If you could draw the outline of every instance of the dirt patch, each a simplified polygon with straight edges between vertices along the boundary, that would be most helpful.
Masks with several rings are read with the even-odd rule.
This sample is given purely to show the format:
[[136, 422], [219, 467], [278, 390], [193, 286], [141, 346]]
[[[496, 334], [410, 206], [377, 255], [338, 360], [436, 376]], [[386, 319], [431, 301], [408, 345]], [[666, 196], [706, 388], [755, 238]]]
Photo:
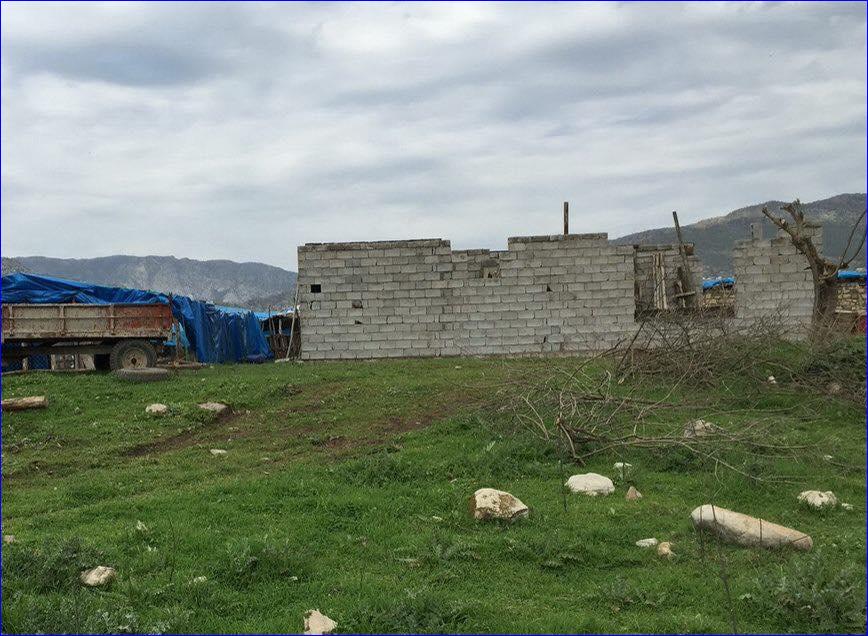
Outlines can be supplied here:
[[137, 445], [122, 452], [122, 457], [140, 457], [148, 455], [159, 454], [192, 446], [198, 442], [201, 434], [226, 425], [241, 415], [230, 409], [216, 416], [210, 421], [204, 424], [156, 441]]

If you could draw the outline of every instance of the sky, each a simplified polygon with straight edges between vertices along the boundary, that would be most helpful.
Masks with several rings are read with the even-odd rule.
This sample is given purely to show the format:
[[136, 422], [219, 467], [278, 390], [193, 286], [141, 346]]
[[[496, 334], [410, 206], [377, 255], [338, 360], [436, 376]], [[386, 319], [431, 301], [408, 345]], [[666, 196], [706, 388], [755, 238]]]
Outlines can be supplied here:
[[608, 232], [611, 237], [669, 224], [674, 209], [684, 224], [771, 199], [812, 201], [841, 193], [866, 191], [866, 12], [865, 3], [784, 4], [496, 3], [73, 3], [3, 2], [0, 50], [0, 215], [3, 256], [93, 257], [120, 253], [263, 262], [294, 270], [299, 243], [443, 237], [455, 247], [505, 249], [507, 236], [561, 233], [563, 201], [570, 200], [571, 232]]

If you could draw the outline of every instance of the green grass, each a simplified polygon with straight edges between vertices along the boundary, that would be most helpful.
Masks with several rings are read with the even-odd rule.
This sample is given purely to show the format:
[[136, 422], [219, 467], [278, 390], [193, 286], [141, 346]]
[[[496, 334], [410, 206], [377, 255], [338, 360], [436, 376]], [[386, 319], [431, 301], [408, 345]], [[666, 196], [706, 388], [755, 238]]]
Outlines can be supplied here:
[[[168, 382], [132, 385], [101, 374], [75, 376], [40, 373], [3, 378], [3, 397], [46, 394], [51, 401], [48, 410], [3, 414], [3, 533], [16, 535], [16, 543], [3, 546], [3, 631], [300, 632], [304, 611], [316, 607], [339, 623], [339, 631], [431, 632], [728, 631], [734, 622], [740, 631], [865, 631], [865, 421], [860, 404], [812, 393], [782, 380], [776, 387], [733, 377], [728, 392], [686, 387], [670, 399], [713, 399], [721, 422], [760, 416], [772, 422], [779, 439], [810, 446], [798, 460], [752, 458], [748, 470], [789, 475], [787, 484], [757, 482], [676, 452], [601, 454], [581, 469], [568, 463], [558, 447], [537, 439], [499, 408], [497, 394], [519, 374], [542, 375], [554, 363], [531, 360], [435, 360], [228, 366], [181, 373]], [[709, 501], [806, 531], [815, 538], [811, 554], [737, 549], [700, 541], [688, 521], [691, 509]], [[606, 498], [565, 497], [561, 484], [570, 473], [591, 471], [614, 476], [613, 461], [630, 461], [642, 501], [625, 502], [623, 485]], [[530, 518], [511, 525], [475, 522], [467, 515], [467, 497], [483, 485], [510, 491], [531, 507]], [[805, 488], [830, 489], [855, 508], [817, 513], [796, 504], [796, 495]], [[80, 570], [100, 564], [117, 567], [119, 580], [105, 589], [85, 589], [76, 581]], [[673, 542], [677, 559], [667, 562], [633, 545], [637, 539], [653, 536]], [[232, 415], [218, 419], [195, 408], [201, 401], [224, 401], [232, 406]], [[169, 404], [171, 415], [152, 418], [143, 409], [153, 401]], [[661, 425], [679, 424], [688, 414], [677, 410], [657, 416]], [[669, 391], [664, 381], [645, 389], [652, 398]], [[212, 457], [210, 448], [228, 449], [226, 457]]]

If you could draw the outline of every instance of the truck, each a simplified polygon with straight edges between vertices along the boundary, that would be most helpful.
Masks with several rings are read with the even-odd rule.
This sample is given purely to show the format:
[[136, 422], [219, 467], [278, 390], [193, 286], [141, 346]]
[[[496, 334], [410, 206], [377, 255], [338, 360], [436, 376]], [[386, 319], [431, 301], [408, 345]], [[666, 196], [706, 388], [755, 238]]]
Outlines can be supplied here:
[[172, 336], [173, 317], [170, 303], [88, 304], [69, 303], [55, 304], [12, 304], [2, 303], [2, 362], [23, 359], [32, 355], [45, 355], [82, 354], [93, 355], [95, 369], [112, 369], [154, 367], [157, 362], [157, 349]]

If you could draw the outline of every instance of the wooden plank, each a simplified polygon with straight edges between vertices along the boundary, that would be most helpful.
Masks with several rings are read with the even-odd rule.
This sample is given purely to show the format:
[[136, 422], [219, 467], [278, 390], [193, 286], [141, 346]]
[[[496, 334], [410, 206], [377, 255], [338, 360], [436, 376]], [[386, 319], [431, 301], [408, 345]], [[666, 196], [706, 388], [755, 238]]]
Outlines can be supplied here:
[[14, 398], [10, 398], [2, 400], [2, 411], [18, 411], [31, 409], [46, 408], [48, 404], [47, 396], [29, 396], [31, 397]]

